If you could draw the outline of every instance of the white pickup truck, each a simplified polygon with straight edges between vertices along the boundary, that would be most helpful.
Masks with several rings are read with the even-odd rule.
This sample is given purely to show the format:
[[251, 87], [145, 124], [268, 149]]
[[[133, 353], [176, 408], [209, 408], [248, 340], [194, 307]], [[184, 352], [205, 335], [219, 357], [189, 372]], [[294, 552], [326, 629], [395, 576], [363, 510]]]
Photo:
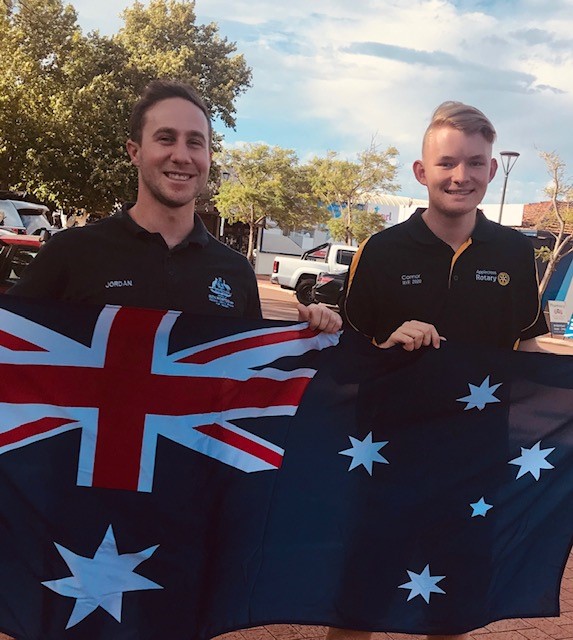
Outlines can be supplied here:
[[325, 271], [335, 273], [346, 272], [358, 248], [353, 246], [325, 243], [303, 253], [300, 258], [285, 256], [276, 256], [274, 260], [271, 282], [287, 289], [295, 290], [298, 301], [306, 305], [313, 302], [312, 292], [318, 273]]

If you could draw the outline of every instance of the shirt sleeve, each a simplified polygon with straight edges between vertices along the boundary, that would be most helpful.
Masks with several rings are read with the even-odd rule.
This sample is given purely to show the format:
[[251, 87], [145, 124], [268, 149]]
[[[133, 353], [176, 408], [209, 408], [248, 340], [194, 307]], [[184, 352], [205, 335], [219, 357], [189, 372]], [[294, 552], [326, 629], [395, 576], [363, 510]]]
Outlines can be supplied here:
[[357, 331], [371, 338], [377, 338], [377, 328], [378, 320], [374, 301], [375, 297], [373, 290], [376, 280], [373, 276], [368, 256], [368, 239], [360, 247], [353, 259], [349, 269], [345, 285], [345, 293], [344, 314], [345, 324]]

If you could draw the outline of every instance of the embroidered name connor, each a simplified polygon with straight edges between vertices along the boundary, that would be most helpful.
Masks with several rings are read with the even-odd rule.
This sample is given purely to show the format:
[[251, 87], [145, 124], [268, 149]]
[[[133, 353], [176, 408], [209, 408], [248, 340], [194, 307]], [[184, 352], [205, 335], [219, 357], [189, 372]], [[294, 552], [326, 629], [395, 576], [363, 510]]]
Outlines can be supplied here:
[[112, 281], [108, 281], [105, 285], [105, 288], [126, 287], [132, 287], [133, 285], [133, 281], [131, 280], [110, 280]]
[[411, 274], [407, 275], [405, 274], [401, 276], [402, 284], [403, 285], [410, 285], [421, 284], [422, 282], [421, 274]]

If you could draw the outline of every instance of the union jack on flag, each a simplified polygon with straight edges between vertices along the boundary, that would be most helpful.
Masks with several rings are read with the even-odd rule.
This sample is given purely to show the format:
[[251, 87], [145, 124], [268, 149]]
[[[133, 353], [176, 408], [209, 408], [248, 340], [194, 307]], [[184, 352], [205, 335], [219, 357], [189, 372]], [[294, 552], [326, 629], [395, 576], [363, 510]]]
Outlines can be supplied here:
[[268, 365], [285, 356], [294, 356], [333, 345], [338, 337], [310, 331], [305, 324], [256, 329], [170, 352], [170, 339], [180, 312], [106, 306], [100, 312], [88, 345], [6, 309], [0, 309], [0, 416], [0, 455], [75, 429], [81, 430], [77, 482], [79, 486], [152, 492], [158, 439], [159, 435], [247, 473], [280, 468], [284, 449], [233, 424], [238, 419], [294, 415], [315, 370], [302, 368], [286, 371]]

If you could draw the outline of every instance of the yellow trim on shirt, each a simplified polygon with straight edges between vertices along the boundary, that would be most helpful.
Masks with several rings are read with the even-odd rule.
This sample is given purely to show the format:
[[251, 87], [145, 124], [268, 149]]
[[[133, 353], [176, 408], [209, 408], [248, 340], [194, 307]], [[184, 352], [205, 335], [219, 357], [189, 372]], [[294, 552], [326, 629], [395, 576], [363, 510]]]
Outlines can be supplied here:
[[[355, 274], [364, 248], [370, 238], [368, 238], [360, 245], [358, 250], [355, 254], [349, 267], [348, 278], [346, 289], [346, 295], [344, 301], [344, 313], [347, 320], [354, 330], [355, 330], [359, 333], [363, 333], [353, 323], [349, 315], [346, 307], [353, 279]], [[372, 338], [373, 344], [376, 344], [373, 336]]]
[[472, 243], [472, 238], [470, 237], [459, 247], [452, 258], [449, 275], [448, 288], [452, 287], [451, 286], [451, 280], [453, 272], [454, 267], [456, 262], [461, 255]]

